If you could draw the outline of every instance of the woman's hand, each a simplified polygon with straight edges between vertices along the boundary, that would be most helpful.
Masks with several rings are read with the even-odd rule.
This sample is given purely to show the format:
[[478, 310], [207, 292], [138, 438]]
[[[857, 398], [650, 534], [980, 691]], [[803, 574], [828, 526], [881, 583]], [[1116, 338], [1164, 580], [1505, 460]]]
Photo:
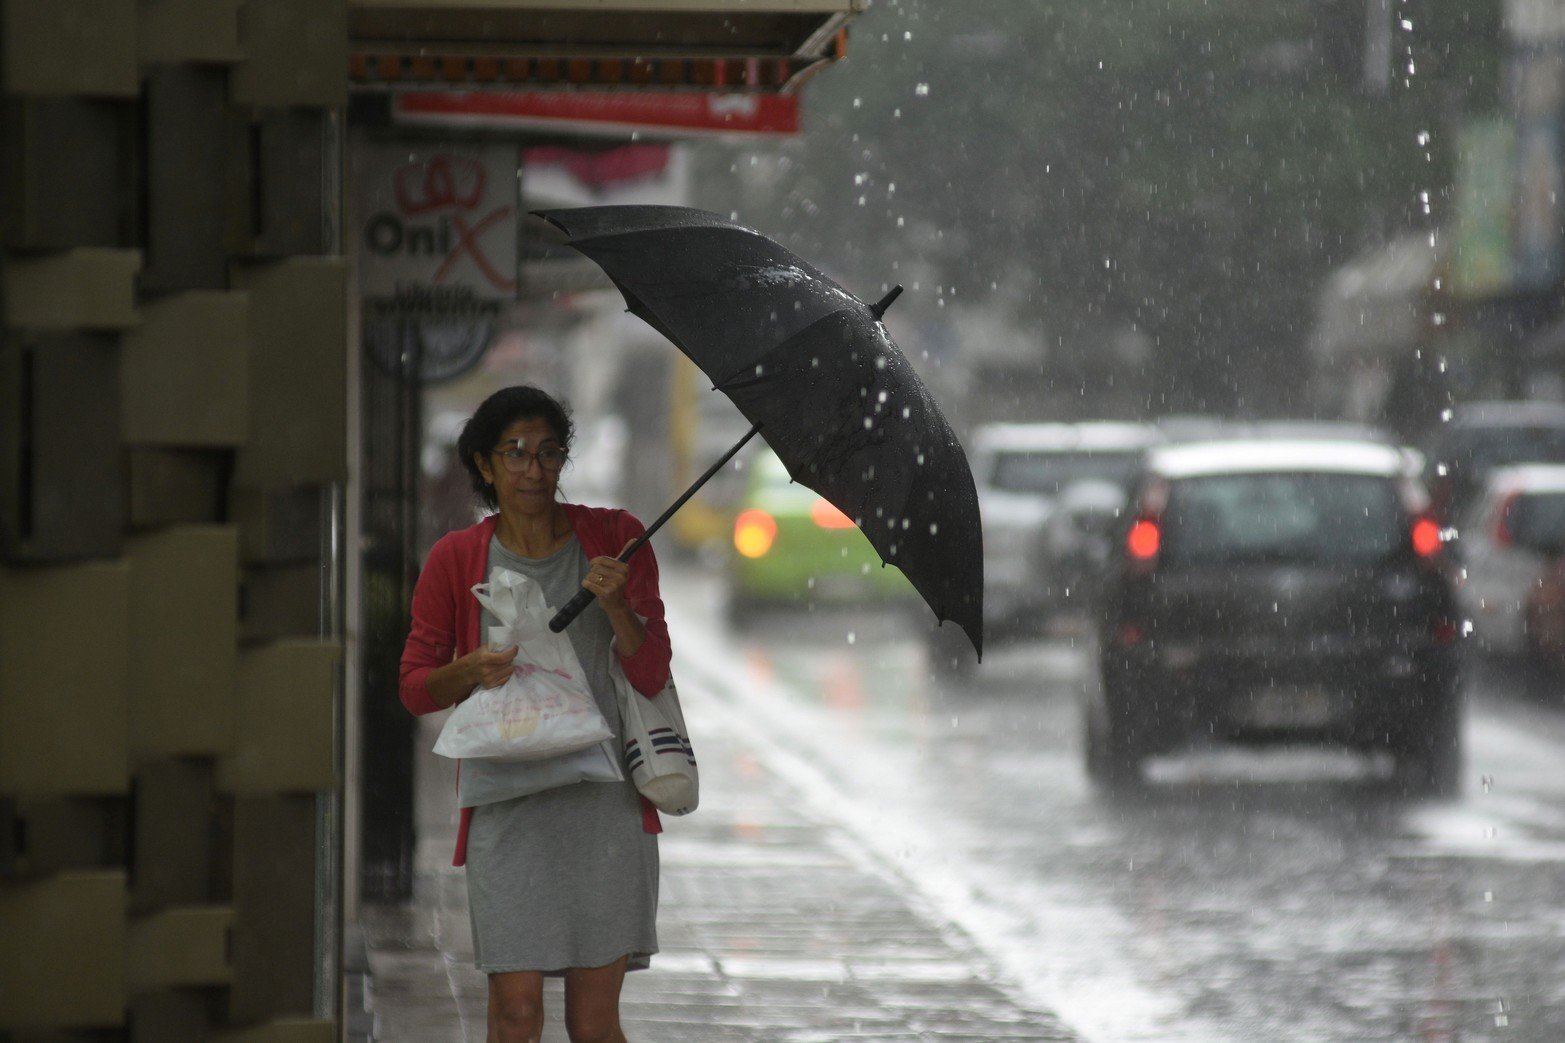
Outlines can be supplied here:
[[601, 556], [589, 560], [588, 573], [582, 584], [583, 588], [592, 592], [607, 610], [624, 604], [624, 591], [628, 580], [630, 565], [613, 557]]
[[467, 662], [467, 669], [474, 685], [487, 689], [500, 687], [511, 677], [518, 647], [514, 645], [508, 648], [497, 651], [490, 651], [481, 647], [456, 662]]
[[497, 652], [480, 648], [430, 672], [425, 681], [426, 688], [433, 702], [441, 708], [448, 708], [461, 702], [470, 696], [476, 687], [491, 688], [499, 687], [511, 676], [518, 649], [514, 646]]
[[[634, 655], [645, 639], [645, 630], [641, 620], [627, 602], [624, 595], [629, 576], [630, 564], [615, 557], [595, 557], [589, 561], [588, 575], [581, 586], [594, 594], [607, 615], [614, 633], [618, 654], [624, 657]], [[636, 541], [629, 541], [621, 551], [622, 555]]]

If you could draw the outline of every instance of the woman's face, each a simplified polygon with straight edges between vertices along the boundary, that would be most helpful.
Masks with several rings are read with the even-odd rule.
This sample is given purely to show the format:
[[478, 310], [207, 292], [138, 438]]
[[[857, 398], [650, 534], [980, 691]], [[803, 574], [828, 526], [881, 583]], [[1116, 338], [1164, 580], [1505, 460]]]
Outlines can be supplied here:
[[[557, 493], [559, 472], [544, 466], [536, 455], [541, 452], [560, 451], [564, 448], [551, 424], [542, 418], [521, 418], [508, 425], [503, 431], [499, 442], [486, 453], [475, 453], [475, 461], [481, 473], [494, 487], [501, 510], [524, 514], [538, 514], [551, 510]], [[502, 453], [509, 450], [522, 450], [521, 458], [508, 460]]]

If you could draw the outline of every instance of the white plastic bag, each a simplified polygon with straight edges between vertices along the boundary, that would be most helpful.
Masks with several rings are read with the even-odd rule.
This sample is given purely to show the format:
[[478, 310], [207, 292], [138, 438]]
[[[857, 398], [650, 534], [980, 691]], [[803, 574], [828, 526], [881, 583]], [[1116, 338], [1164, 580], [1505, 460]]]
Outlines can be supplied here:
[[433, 751], [445, 757], [535, 760], [576, 752], [603, 742], [613, 734], [597, 706], [568, 636], [550, 631], [546, 621], [554, 615], [536, 584], [517, 573], [497, 567], [491, 571], [489, 584], [474, 585], [473, 594], [502, 624], [488, 629], [489, 648], [518, 647], [511, 677], [497, 689], [478, 688], [448, 716]]

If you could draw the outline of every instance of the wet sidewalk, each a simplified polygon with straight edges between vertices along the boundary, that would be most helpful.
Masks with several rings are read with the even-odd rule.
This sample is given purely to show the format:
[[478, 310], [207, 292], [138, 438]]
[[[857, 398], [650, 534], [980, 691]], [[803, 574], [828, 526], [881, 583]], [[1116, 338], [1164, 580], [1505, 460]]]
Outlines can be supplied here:
[[[813, 807], [764, 761], [718, 692], [686, 692], [687, 714], [702, 767], [702, 806], [686, 819], [664, 819], [658, 954], [649, 970], [627, 976], [622, 1007], [627, 1037], [634, 1043], [831, 1043], [835, 1041], [900, 1041], [1075, 1040], [1052, 1014], [1027, 1009], [996, 980], [996, 971], [959, 931], [919, 907], [893, 871], [877, 863], [825, 809]], [[376, 1040], [386, 1043], [480, 1043], [485, 1037], [485, 980], [473, 967], [463, 871], [448, 866], [453, 837], [449, 767], [427, 754], [419, 792], [421, 833], [415, 902], [403, 907], [366, 907], [360, 923], [372, 973], [366, 997]], [[561, 983], [552, 979], [545, 984], [549, 1021], [543, 1041], [564, 1041]]]

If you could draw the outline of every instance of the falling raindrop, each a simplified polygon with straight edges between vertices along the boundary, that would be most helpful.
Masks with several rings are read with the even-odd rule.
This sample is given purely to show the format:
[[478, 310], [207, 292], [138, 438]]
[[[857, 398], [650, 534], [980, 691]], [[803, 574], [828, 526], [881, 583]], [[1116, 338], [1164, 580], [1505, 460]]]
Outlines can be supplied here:
[[929, 92], [929, 85], [926, 83], [918, 83], [915, 88], [915, 94], [919, 96], [928, 96]]
[[848, 645], [852, 645], [856, 643], [856, 632], [852, 631], [848, 631], [846, 636]]
[[1481, 784], [1484, 792], [1487, 793], [1491, 792], [1493, 781], [1493, 777], [1487, 773], [1481, 776]]

